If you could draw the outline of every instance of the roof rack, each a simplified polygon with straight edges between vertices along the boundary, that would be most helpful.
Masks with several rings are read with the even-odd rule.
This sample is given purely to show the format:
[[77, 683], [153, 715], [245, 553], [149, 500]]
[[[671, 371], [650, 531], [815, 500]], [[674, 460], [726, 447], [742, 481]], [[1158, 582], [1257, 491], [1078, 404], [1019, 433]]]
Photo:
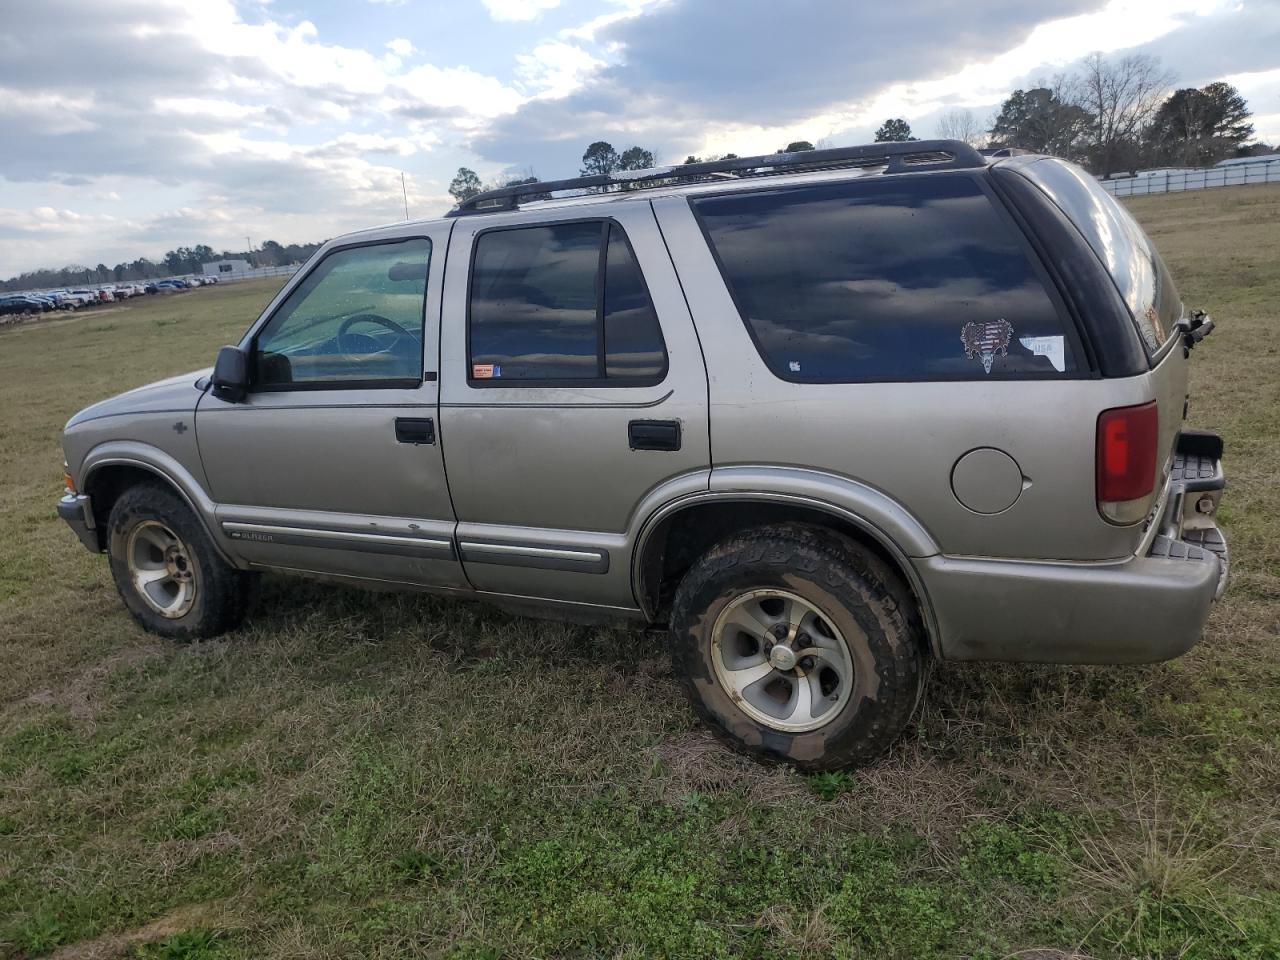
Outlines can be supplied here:
[[888, 173], [897, 173], [915, 167], [932, 169], [966, 169], [984, 167], [988, 161], [969, 145], [959, 140], [918, 140], [737, 158], [633, 171], [624, 171], [552, 181], [523, 183], [486, 191], [460, 203], [445, 215], [451, 217], [507, 211], [518, 208], [520, 200], [548, 200], [555, 193], [566, 191], [602, 194], [701, 182], [845, 168], [885, 166]]

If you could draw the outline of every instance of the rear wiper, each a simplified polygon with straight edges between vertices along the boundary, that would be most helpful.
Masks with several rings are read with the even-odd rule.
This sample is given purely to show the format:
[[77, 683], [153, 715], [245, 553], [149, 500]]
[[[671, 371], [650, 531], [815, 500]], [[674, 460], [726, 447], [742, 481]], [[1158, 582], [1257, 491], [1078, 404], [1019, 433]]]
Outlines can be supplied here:
[[1182, 317], [1176, 325], [1177, 330], [1183, 335], [1184, 347], [1188, 352], [1198, 343], [1211, 333], [1214, 328], [1214, 322], [1204, 310], [1195, 310], [1190, 315]]

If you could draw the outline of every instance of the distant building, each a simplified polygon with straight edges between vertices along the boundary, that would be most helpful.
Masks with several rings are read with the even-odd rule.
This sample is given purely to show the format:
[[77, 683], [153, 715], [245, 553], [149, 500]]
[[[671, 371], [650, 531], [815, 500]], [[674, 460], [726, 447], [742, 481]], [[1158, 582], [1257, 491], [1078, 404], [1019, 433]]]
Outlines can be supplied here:
[[203, 274], [212, 275], [225, 279], [237, 278], [250, 276], [253, 268], [247, 260], [240, 259], [222, 260], [203, 263]]

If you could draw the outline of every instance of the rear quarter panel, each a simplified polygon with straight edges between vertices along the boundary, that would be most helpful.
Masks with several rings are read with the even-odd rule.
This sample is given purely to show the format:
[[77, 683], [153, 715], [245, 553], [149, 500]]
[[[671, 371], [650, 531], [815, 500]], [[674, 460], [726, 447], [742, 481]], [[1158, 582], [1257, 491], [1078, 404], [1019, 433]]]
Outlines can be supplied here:
[[[1063, 560], [1105, 560], [1130, 556], [1140, 541], [1141, 527], [1116, 527], [1103, 520], [1096, 508], [1094, 470], [1097, 415], [1106, 408], [1147, 402], [1156, 396], [1153, 374], [1114, 379], [826, 384], [793, 384], [773, 376], [756, 350], [686, 201], [665, 197], [654, 203], [704, 346], [708, 368], [713, 469], [748, 464], [793, 466], [860, 481], [895, 499], [927, 529], [943, 553], [966, 556]], [[994, 515], [975, 514], [960, 503], [951, 489], [951, 470], [962, 455], [980, 447], [996, 447], [1012, 456], [1024, 474], [1023, 491], [1011, 508]], [[1161, 389], [1178, 390], [1173, 370]], [[956, 350], [964, 350], [957, 329]]]

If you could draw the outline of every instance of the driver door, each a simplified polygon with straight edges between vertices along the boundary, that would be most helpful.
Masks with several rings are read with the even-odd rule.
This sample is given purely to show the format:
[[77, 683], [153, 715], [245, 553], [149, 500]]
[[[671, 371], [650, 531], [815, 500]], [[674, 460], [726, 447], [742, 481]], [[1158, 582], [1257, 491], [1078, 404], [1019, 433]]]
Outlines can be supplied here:
[[453, 546], [454, 516], [446, 484], [438, 434], [438, 369], [440, 294], [444, 256], [450, 225], [415, 226], [413, 234], [326, 250], [272, 305], [242, 342], [250, 352], [251, 388], [242, 402], [229, 402], [206, 392], [197, 409], [196, 434], [219, 524], [234, 550], [252, 564], [385, 582], [465, 589], [466, 583]]

